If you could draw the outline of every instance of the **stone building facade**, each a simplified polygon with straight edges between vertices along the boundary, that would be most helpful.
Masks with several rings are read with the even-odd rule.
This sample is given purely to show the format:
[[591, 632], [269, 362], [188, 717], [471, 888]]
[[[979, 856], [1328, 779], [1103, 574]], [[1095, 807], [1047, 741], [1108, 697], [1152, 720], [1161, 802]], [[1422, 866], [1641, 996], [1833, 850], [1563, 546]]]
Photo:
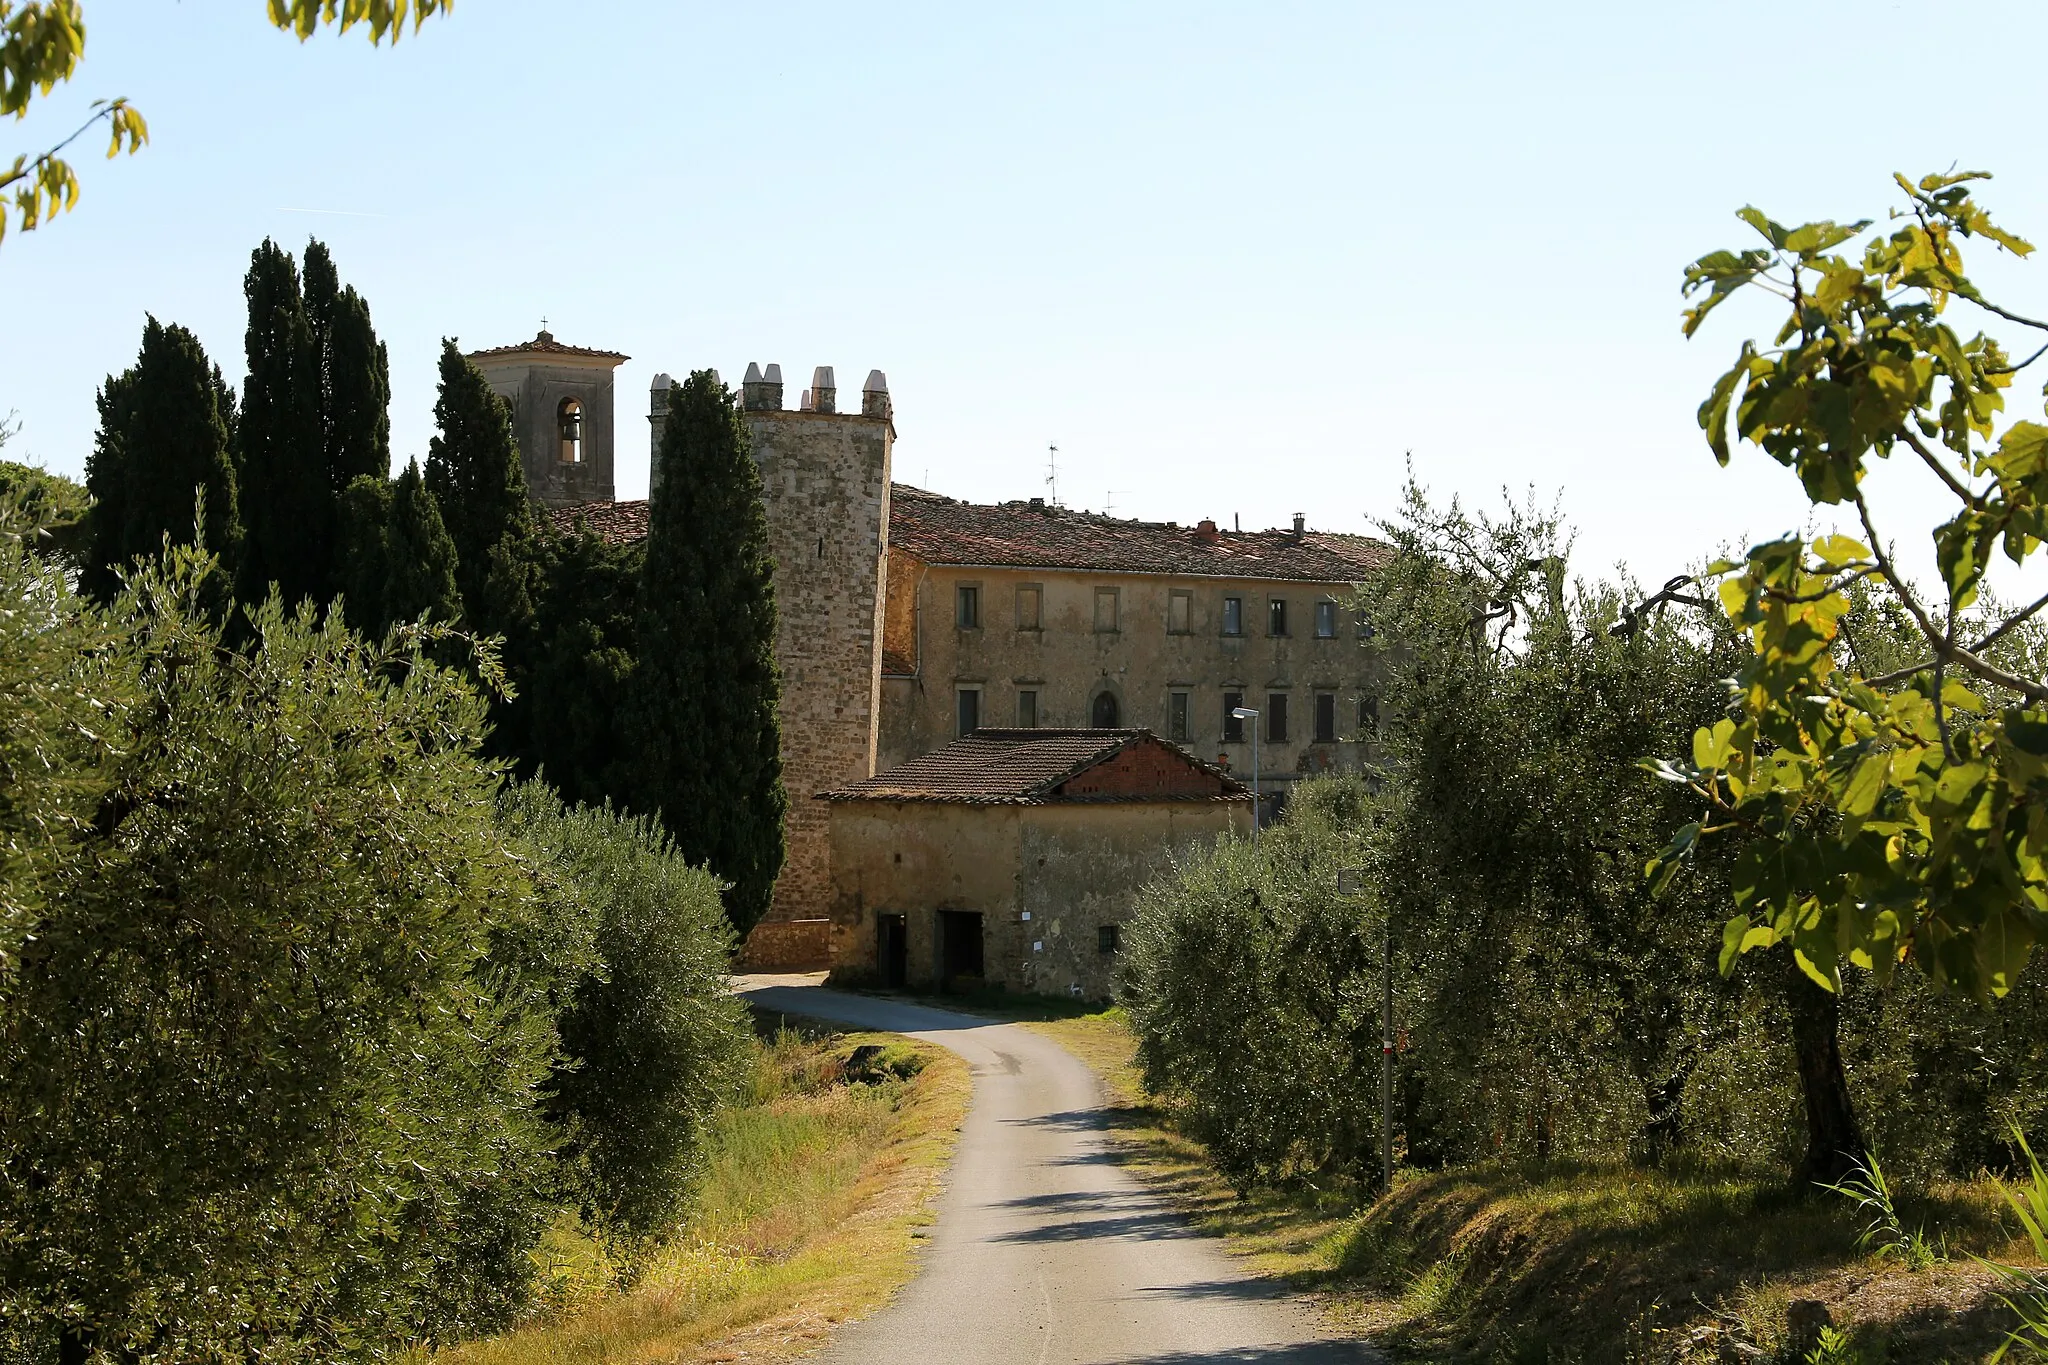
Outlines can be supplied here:
[[468, 354], [495, 391], [512, 404], [514, 429], [529, 489], [542, 506], [554, 508], [614, 501], [614, 370], [630, 357], [618, 353], [563, 344], [543, 328], [532, 341]]
[[[1031, 502], [974, 505], [899, 485], [892, 500], [878, 761], [885, 769], [981, 726], [1141, 726], [1248, 779], [1256, 747], [1261, 788], [1281, 793], [1302, 776], [1361, 765], [1376, 718], [1376, 692], [1361, 638], [1371, 627], [1354, 602], [1357, 581], [1387, 561], [1388, 547], [1367, 537], [1310, 531], [1299, 517], [1292, 528], [1249, 533], [1117, 519]], [[1238, 707], [1260, 712], [1257, 722], [1231, 718]]]
[[985, 728], [899, 766], [820, 796], [831, 820], [830, 958], [835, 981], [934, 987], [985, 984], [1026, 991], [1097, 998], [1109, 997], [1121, 933], [1136, 892], [1177, 857], [1250, 825], [1250, 792], [1227, 774], [1142, 730]]

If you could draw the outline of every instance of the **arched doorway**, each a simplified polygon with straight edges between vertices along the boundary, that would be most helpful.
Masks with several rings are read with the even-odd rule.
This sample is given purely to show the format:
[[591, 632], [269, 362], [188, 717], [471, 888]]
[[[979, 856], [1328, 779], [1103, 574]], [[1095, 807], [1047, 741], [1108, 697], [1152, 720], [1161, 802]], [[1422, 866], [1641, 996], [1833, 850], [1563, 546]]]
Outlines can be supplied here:
[[1097, 695], [1093, 702], [1092, 715], [1092, 723], [1095, 728], [1118, 728], [1120, 709], [1116, 697], [1110, 692], [1105, 690]]

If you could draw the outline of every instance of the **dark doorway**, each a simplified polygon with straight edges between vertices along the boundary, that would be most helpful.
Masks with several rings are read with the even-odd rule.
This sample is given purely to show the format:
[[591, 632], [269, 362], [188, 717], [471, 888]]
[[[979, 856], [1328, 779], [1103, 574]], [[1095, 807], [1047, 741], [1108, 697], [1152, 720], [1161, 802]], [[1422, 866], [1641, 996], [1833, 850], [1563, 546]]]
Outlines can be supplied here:
[[878, 917], [878, 961], [882, 984], [886, 988], [903, 988], [907, 983], [907, 932], [906, 917], [901, 914], [883, 914]]
[[939, 916], [940, 960], [942, 981], [949, 989], [976, 986], [984, 976], [982, 915], [978, 912], [940, 911]]
[[1116, 728], [1119, 723], [1119, 707], [1116, 697], [1107, 691], [1098, 694], [1093, 703], [1093, 727], [1098, 728]]

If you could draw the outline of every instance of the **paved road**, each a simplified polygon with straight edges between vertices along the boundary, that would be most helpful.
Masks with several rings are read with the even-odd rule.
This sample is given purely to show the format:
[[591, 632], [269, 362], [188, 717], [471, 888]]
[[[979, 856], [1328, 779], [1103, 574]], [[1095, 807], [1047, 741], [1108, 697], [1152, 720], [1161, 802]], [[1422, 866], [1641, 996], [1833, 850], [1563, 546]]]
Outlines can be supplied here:
[[1366, 1346], [1333, 1338], [1313, 1311], [1238, 1270], [1216, 1239], [1202, 1235], [1110, 1160], [1099, 1083], [1087, 1067], [1048, 1039], [1025, 1029], [924, 1007], [800, 986], [760, 985], [742, 994], [765, 1008], [911, 1035], [950, 1048], [971, 1064], [975, 1092], [919, 1275], [887, 1310], [844, 1329], [818, 1359], [834, 1365], [1348, 1365], [1379, 1360]]

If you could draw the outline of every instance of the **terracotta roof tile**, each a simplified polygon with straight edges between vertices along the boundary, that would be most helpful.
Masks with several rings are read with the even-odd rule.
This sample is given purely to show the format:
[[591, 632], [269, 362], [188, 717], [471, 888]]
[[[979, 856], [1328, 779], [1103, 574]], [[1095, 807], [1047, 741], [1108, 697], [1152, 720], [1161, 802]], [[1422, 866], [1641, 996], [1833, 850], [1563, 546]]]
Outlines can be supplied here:
[[573, 346], [555, 341], [551, 332], [542, 329], [532, 341], [471, 352], [466, 355], [471, 360], [528, 353], [554, 354], [624, 361], [631, 357], [612, 351]]
[[884, 648], [881, 655], [881, 670], [884, 676], [903, 677], [913, 677], [916, 673], [915, 666], [908, 657], [897, 651]]
[[648, 506], [646, 499], [614, 502], [595, 502], [550, 509], [546, 513], [557, 531], [565, 535], [575, 533], [580, 523], [609, 543], [630, 543], [642, 540], [647, 536]]
[[[1027, 729], [983, 728], [881, 774], [818, 794], [818, 800], [841, 801], [942, 802], [960, 804], [1033, 805], [1061, 802], [1176, 801], [1249, 801], [1248, 789], [1217, 767], [1192, 756], [1143, 729]], [[1187, 767], [1190, 778], [1210, 777], [1210, 790], [1195, 795], [1149, 792], [1077, 796], [1063, 794], [1059, 789], [1075, 777], [1114, 758], [1136, 745], [1154, 746]]]
[[1019, 502], [990, 505], [961, 502], [905, 485], [891, 487], [890, 542], [926, 563], [965, 566], [1067, 569], [1338, 583], [1355, 581], [1391, 561], [1392, 548], [1367, 536], [1310, 531], [1297, 538], [1291, 530], [1240, 532], [1131, 520]]
[[[1389, 562], [1394, 552], [1384, 543], [1362, 535], [1308, 531], [1299, 539], [1287, 529], [1254, 532], [1214, 531], [1213, 536], [1193, 528], [1014, 503], [994, 505], [964, 503], [901, 484], [891, 486], [890, 542], [927, 563], [964, 566], [1064, 569], [1339, 583], [1354, 582]], [[647, 502], [630, 501], [557, 509], [550, 514], [559, 528], [570, 531], [579, 516], [608, 541], [639, 540], [647, 534]]]

